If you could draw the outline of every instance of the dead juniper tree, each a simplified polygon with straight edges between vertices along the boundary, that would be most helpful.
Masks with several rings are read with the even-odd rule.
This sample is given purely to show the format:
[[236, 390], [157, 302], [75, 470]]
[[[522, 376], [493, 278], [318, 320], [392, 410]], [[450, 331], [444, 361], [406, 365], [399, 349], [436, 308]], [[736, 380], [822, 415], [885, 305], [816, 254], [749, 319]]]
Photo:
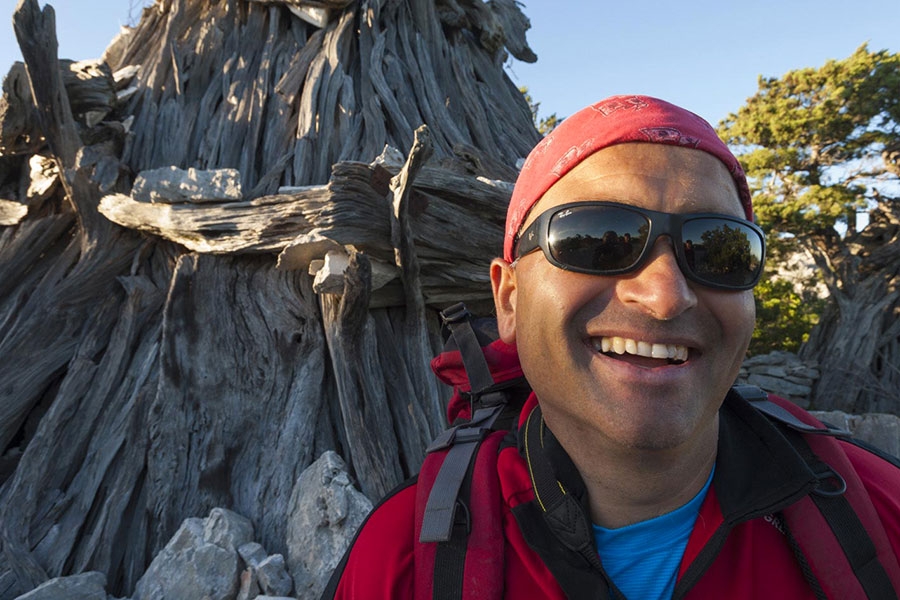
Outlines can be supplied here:
[[459, 298], [475, 302], [489, 298], [488, 261], [499, 252], [503, 219], [517, 160], [538, 140], [528, 105], [502, 69], [505, 59], [535, 60], [524, 39], [528, 24], [514, 0], [159, 0], [96, 61], [74, 63], [58, 59], [53, 10], [32, 0], [19, 0], [13, 24], [24, 58], [4, 79], [0, 126], [0, 599], [13, 598], [52, 577], [93, 570], [107, 574], [109, 592], [128, 595], [150, 560], [185, 518], [225, 506], [251, 519], [264, 546], [283, 553], [285, 510], [298, 474], [325, 450], [336, 449], [348, 462], [362, 490], [373, 499], [416, 471], [425, 446], [442, 424], [442, 391], [427, 367], [437, 342], [436, 310]]

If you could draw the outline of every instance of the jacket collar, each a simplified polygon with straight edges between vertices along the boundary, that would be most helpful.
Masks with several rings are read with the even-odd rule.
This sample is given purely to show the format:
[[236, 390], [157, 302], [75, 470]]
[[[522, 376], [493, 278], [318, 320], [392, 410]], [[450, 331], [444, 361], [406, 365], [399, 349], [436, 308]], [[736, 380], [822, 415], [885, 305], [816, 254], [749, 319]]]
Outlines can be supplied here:
[[[607, 586], [592, 587], [593, 594], [581, 594], [585, 578], [600, 576], [608, 582], [596, 554], [591, 527], [586, 487], [574, 464], [551, 431], [544, 425], [539, 406], [533, 406], [533, 397], [524, 410], [531, 408], [517, 432], [519, 450], [531, 474], [536, 500], [518, 506], [513, 512], [528, 543], [542, 558], [564, 588], [575, 597], [606, 597]], [[713, 488], [721, 511], [723, 532], [744, 521], [779, 511], [809, 493], [816, 485], [816, 477], [777, 426], [733, 391], [729, 391], [720, 410], [719, 438]]]
[[779, 427], [732, 390], [726, 398], [720, 413], [720, 431], [718, 445], [717, 466], [714, 482], [724, 521], [731, 525], [781, 510], [811, 492], [817, 485], [816, 476]]
[[[719, 412], [720, 423], [715, 475], [713, 484], [721, 507], [724, 520], [731, 525], [780, 510], [809, 493], [816, 485], [816, 477], [776, 424], [754, 408], [736, 392], [730, 390]], [[569, 493], [573, 494], [587, 511], [587, 491], [580, 474], [564, 449], [540, 417], [540, 408], [536, 407], [530, 419], [540, 421], [542, 445], [532, 449], [532, 462], [542, 460], [547, 461], [555, 477]], [[525, 427], [519, 428], [519, 447], [523, 457], [528, 458], [525, 454]], [[537, 496], [541, 495], [541, 484], [539, 478], [535, 483]]]

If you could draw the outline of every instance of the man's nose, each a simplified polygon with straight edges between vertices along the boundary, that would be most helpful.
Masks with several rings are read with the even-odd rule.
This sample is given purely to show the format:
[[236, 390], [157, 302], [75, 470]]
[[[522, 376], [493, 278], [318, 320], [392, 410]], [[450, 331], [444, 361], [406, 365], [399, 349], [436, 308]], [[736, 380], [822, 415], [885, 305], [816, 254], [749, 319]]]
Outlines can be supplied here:
[[656, 240], [644, 265], [638, 270], [622, 277], [617, 284], [618, 295], [621, 301], [627, 304], [634, 304], [651, 316], [660, 320], [670, 320], [697, 305], [697, 296], [679, 267], [670, 238], [663, 236]]

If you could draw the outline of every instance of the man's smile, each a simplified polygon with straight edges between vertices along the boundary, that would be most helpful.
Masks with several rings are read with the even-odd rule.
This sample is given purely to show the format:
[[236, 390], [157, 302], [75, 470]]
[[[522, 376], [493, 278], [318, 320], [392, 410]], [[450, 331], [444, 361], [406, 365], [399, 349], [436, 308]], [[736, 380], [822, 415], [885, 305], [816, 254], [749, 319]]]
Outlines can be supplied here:
[[607, 357], [629, 363], [634, 366], [645, 368], [654, 368], [684, 364], [690, 358], [690, 349], [687, 345], [670, 343], [653, 342], [620, 336], [597, 336], [590, 339], [590, 344], [595, 351]]
[[676, 364], [686, 361], [689, 355], [689, 350], [687, 346], [676, 344], [668, 344], [638, 340], [616, 336], [592, 337], [592, 343], [595, 350], [609, 356], [620, 355], [629, 355], [664, 360], [668, 364]]

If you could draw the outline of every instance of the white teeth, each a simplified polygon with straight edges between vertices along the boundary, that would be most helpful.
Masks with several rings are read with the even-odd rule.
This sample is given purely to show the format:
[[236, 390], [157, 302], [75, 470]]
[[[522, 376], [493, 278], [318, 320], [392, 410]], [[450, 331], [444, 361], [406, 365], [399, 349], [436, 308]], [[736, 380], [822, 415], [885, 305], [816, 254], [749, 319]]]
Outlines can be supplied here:
[[689, 352], [687, 347], [682, 345], [653, 343], [614, 336], [610, 337], [595, 338], [593, 344], [595, 349], [603, 353], [614, 352], [619, 355], [626, 354], [662, 359], [670, 359], [680, 361], [687, 361]]

